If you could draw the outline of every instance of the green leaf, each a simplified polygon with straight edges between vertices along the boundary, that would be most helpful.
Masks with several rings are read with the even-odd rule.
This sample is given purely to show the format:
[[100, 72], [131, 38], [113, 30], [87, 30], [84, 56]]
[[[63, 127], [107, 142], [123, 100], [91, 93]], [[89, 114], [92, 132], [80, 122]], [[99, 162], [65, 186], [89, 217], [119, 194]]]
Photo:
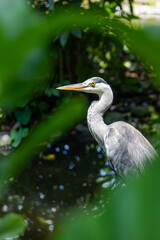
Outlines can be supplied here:
[[[38, 79], [34, 76], [41, 73], [38, 72], [45, 68], [45, 58], [47, 53], [44, 42], [44, 34], [45, 30], [41, 24], [42, 23], [39, 17], [36, 16], [36, 14], [32, 14], [25, 1], [16, 0], [12, 1], [8, 0], [0, 0], [0, 42], [1, 48], [0, 63], [0, 78], [4, 80], [1, 81], [1, 91], [0, 96], [2, 104], [2, 99], [10, 104], [17, 103], [17, 101], [22, 100], [22, 96], [30, 92], [31, 88]], [[10, 66], [10, 71], [7, 71], [7, 66], [11, 65]], [[10, 58], [7, 58], [7, 51], [10, 55]], [[31, 38], [26, 37], [31, 35]], [[26, 21], [27, 17], [29, 19]], [[12, 79], [9, 77], [12, 76]], [[10, 98], [7, 97], [10, 95]]]
[[12, 145], [13, 147], [17, 147], [19, 145], [21, 141], [21, 137], [18, 131], [14, 130], [13, 129], [10, 136], [12, 141]]
[[67, 32], [63, 33], [60, 37], [60, 43], [63, 48], [64, 48], [67, 42], [69, 35], [69, 34], [70, 33]]
[[78, 30], [73, 30], [72, 29], [71, 34], [78, 38], [82, 38], [82, 32], [81, 31], [77, 29]]
[[27, 136], [29, 131], [28, 132], [28, 128], [20, 128], [19, 133], [22, 139], [23, 138]]
[[14, 131], [13, 129], [10, 136], [12, 140], [16, 138], [17, 136], [17, 132], [14, 128]]
[[11, 132], [11, 136], [12, 144], [13, 147], [17, 147], [20, 143], [23, 137], [24, 139], [28, 134], [29, 131], [28, 128], [20, 128], [18, 131], [14, 130]]
[[16, 138], [12, 143], [12, 145], [14, 148], [18, 147], [21, 141], [21, 139], [20, 138]]
[[23, 125], [27, 125], [29, 123], [31, 116], [31, 111], [29, 107], [27, 106], [22, 110], [15, 111], [17, 112], [15, 114], [17, 119], [19, 123]]
[[56, 89], [52, 89], [52, 94], [57, 97], [61, 96], [60, 95], [60, 91], [59, 91]]
[[0, 219], [0, 239], [2, 240], [8, 238], [12, 238], [17, 236], [21, 234], [26, 228], [26, 223], [23, 218], [23, 217], [17, 214], [13, 213], [8, 213], [10, 214], [6, 214], [3, 218]]

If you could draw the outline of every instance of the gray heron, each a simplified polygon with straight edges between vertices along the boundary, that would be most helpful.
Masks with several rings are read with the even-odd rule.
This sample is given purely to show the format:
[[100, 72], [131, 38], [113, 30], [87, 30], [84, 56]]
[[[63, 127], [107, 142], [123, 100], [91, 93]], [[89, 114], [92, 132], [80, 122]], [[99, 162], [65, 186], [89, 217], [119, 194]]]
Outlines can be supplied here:
[[87, 117], [87, 121], [90, 132], [94, 138], [102, 148], [105, 152], [108, 160], [115, 173], [122, 178], [127, 178], [134, 175], [139, 175], [139, 173], [143, 173], [145, 166], [147, 162], [151, 162], [157, 154], [155, 150], [146, 138], [135, 128], [131, 125], [123, 121], [119, 121], [112, 123], [108, 125], [104, 123], [103, 117], [105, 113], [110, 107], [113, 101], [113, 94], [112, 90], [110, 86], [106, 81], [99, 77], [93, 77], [81, 83], [58, 87], [57, 89], [62, 90], [72, 90], [96, 94], [99, 96], [99, 100], [92, 102], [88, 110]]

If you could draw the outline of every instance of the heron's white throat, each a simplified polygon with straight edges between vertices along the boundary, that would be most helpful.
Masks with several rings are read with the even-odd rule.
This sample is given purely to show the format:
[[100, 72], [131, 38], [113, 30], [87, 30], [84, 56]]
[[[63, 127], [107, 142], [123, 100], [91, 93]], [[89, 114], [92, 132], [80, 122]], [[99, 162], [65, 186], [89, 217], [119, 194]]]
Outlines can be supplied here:
[[90, 106], [88, 110], [87, 117], [87, 121], [89, 129], [92, 135], [102, 148], [104, 148], [104, 143], [99, 139], [103, 139], [104, 134], [107, 130], [107, 126], [104, 122], [103, 117], [105, 113], [111, 105], [113, 101], [113, 93], [110, 87], [104, 91], [102, 95], [99, 96], [99, 100], [97, 101], [93, 101]]

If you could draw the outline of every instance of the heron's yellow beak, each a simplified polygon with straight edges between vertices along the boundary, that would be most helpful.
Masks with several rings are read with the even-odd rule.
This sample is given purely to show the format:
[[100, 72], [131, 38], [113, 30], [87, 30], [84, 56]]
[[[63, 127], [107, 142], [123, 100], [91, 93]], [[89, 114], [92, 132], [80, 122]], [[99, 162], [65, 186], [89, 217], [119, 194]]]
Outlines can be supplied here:
[[77, 83], [79, 84], [74, 84], [63, 86], [57, 88], [55, 89], [62, 90], [78, 90], [76, 91], [83, 89], [84, 87], [85, 86], [81, 83]]

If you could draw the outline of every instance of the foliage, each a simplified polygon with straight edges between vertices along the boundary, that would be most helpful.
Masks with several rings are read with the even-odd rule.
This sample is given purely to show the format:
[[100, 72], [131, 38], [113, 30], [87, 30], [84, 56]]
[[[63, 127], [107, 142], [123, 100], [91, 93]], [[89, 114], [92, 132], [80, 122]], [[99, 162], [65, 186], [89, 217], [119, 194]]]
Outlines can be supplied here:
[[15, 113], [16, 117], [18, 122], [23, 125], [27, 125], [29, 123], [31, 116], [31, 111], [29, 107], [27, 106], [22, 110], [17, 110]]
[[27, 225], [22, 216], [19, 215], [14, 213], [8, 213], [10, 214], [6, 214], [3, 218], [0, 219], [0, 239], [2, 240], [10, 238], [16, 237], [20, 234], [25, 230]]
[[24, 139], [28, 134], [28, 128], [20, 128], [18, 131], [14, 130], [11, 132], [11, 140], [13, 141], [12, 144], [13, 147], [17, 147], [20, 143], [23, 137]]
[[[57, 95], [55, 87], [68, 81], [81, 80], [98, 74], [104, 78], [108, 77], [108, 82], [113, 81], [113, 85], [117, 86], [117, 91], [123, 90], [127, 86], [137, 93], [139, 86], [137, 82], [138, 75], [133, 78], [131, 73], [138, 72], [140, 67], [136, 62], [136, 57], [144, 62], [146, 67], [150, 68], [150, 72], [156, 74], [156, 79], [160, 78], [159, 59], [160, 44], [159, 26], [145, 26], [141, 28], [131, 25], [129, 21], [124, 21], [114, 15], [115, 4], [107, 6], [100, 1], [98, 11], [93, 6], [88, 10], [81, 8], [63, 8], [64, 12], [58, 9], [46, 18], [28, 9], [24, 1], [18, 0], [13, 1], [7, 0], [1, 0], [0, 7], [0, 43], [1, 47], [0, 64], [0, 100], [2, 105], [11, 111], [15, 110], [14, 121], [19, 123], [19, 128], [11, 131], [12, 146], [17, 147], [23, 138], [27, 136], [25, 140], [14, 153], [0, 161], [0, 192], [2, 197], [7, 186], [9, 177], [17, 175], [31, 159], [38, 144], [52, 136], [55, 140], [76, 123], [83, 115], [86, 109], [86, 100], [82, 98], [65, 99], [56, 111], [52, 111], [53, 106], [47, 107], [44, 102], [39, 103], [39, 97], [45, 92], [49, 97]], [[61, 239], [83, 238], [90, 239], [98, 238], [125, 239], [131, 238], [129, 233], [132, 232], [132, 238], [147, 239], [153, 237], [157, 240], [158, 224], [153, 225], [150, 235], [145, 229], [143, 223], [147, 224], [147, 231], [150, 225], [148, 219], [152, 219], [152, 210], [145, 214], [153, 197], [155, 222], [159, 224], [159, 207], [156, 192], [151, 193], [146, 187], [151, 191], [159, 180], [159, 164], [149, 174], [142, 178], [141, 182], [136, 181], [123, 190], [116, 194], [112, 204], [104, 214], [94, 220], [94, 216], [78, 218], [74, 227], [67, 225]], [[16, 216], [12, 214], [4, 217], [5, 227], [9, 224], [7, 232], [11, 232], [12, 222]], [[19, 234], [24, 228], [24, 224], [13, 227], [14, 235]], [[48, 1], [47, 9], [53, 10], [55, 6], [54, 1]], [[46, 3], [42, 1], [35, 1], [41, 11]], [[37, 125], [34, 117], [40, 114], [37, 121], [44, 120]], [[41, 113], [48, 108], [46, 117]], [[159, 81], [154, 81], [159, 87]], [[130, 219], [132, 224], [127, 226]], [[127, 78], [125, 72], [129, 72]], [[39, 108], [39, 112], [33, 110]], [[22, 101], [24, 105], [20, 107]]]
[[[80, 0], [72, 0], [68, 1], [56, 0], [57, 1], [52, 0], [44, 1], [39, 0], [33, 1], [35, 0], [29, 0], [28, 3], [32, 5], [32, 7], [45, 12], [47, 15], [50, 13], [50, 10], [55, 10], [59, 7], [61, 7], [65, 5], [67, 7], [70, 5], [78, 7], [89, 8], [94, 8], [98, 7], [102, 8], [103, 7], [108, 9], [109, 8], [105, 7], [109, 5], [111, 9], [111, 13], [114, 13], [116, 9], [117, 6], [121, 8], [122, 8], [122, 0], [110, 0], [106, 2], [107, 1], [101, 0], [97, 1], [87, 0], [88, 1]], [[132, 14], [132, 9], [130, 9], [131, 11]]]
[[[40, 22], [38, 20], [34, 15], [30, 15], [28, 22], [24, 20], [29, 17], [24, 7], [24, 3], [22, 0], [21, 2], [16, 0], [14, 3], [11, 1], [1, 1], [0, 6], [0, 25], [1, 47], [2, 48], [0, 60], [0, 68], [1, 88], [1, 93], [0, 95], [1, 101], [11, 105], [15, 102], [21, 100], [23, 95], [28, 95], [31, 89], [36, 82], [36, 78], [35, 78], [38, 73], [38, 68], [40, 71], [40, 68], [44, 70], [45, 62], [45, 58], [47, 51], [45, 47], [43, 46], [44, 42], [43, 33], [39, 30], [37, 33], [37, 29], [40, 28]], [[8, 5], [12, 10], [11, 14], [8, 15], [7, 13]], [[32, 38], [27, 39], [28, 34], [32, 34]], [[6, 66], [10, 66], [9, 71], [6, 71]], [[17, 87], [17, 91], [14, 91], [15, 87], [15, 83]], [[7, 51], [10, 57], [6, 56]], [[16, 94], [18, 90], [19, 94]], [[10, 98], [6, 97], [10, 95]], [[14, 26], [18, 26], [15, 28]]]

